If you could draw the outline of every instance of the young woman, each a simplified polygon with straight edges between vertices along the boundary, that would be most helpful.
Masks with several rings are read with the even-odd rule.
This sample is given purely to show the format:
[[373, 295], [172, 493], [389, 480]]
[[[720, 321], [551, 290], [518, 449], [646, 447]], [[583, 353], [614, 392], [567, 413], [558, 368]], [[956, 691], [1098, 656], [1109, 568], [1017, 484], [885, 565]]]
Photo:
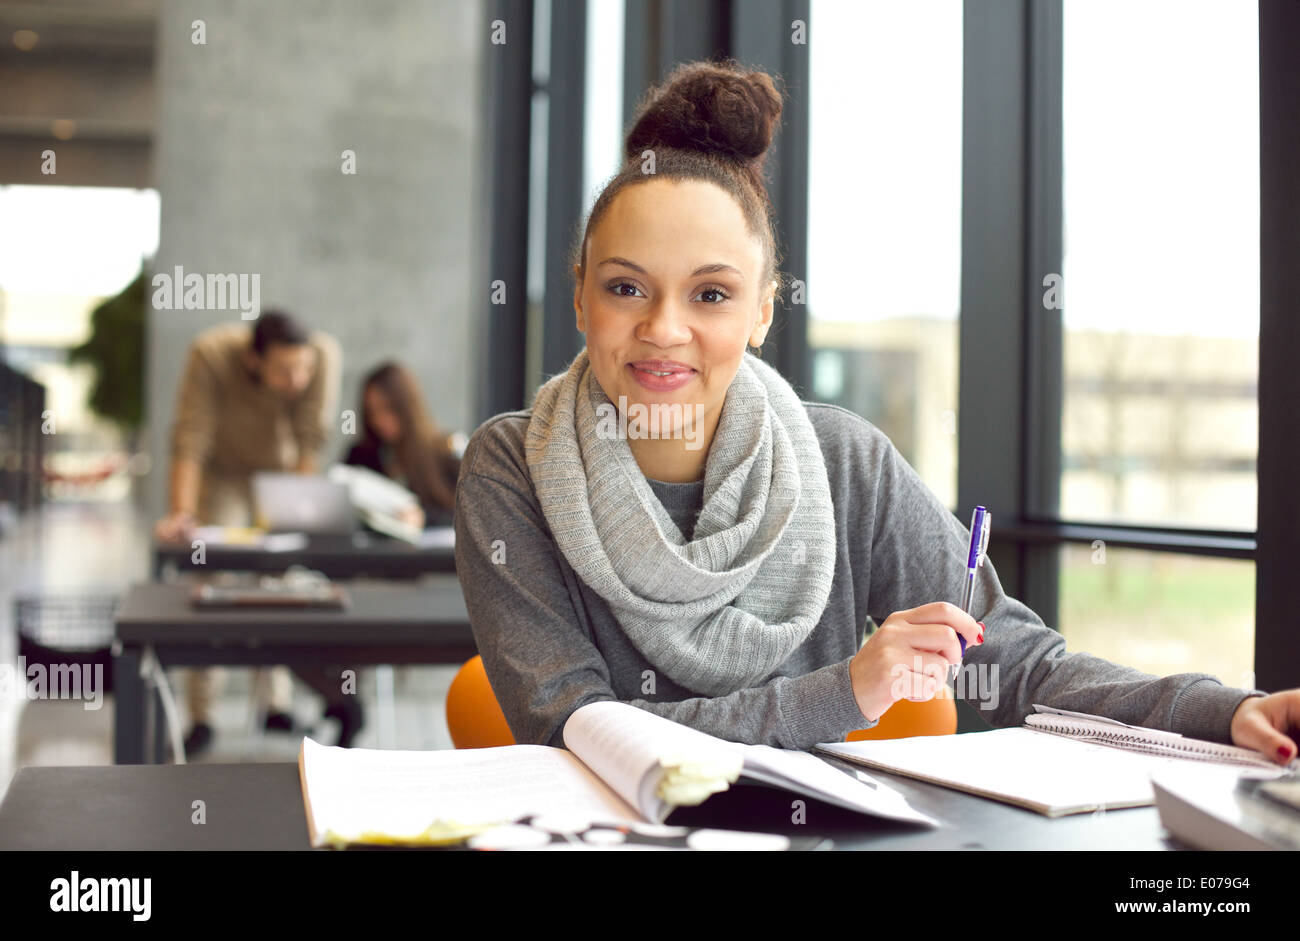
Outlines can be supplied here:
[[[1282, 764], [1295, 756], [1300, 689], [1277, 693], [1229, 688], [1208, 674], [1151, 675], [1074, 651], [1028, 607], [1005, 594], [991, 563], [980, 567], [972, 616], [958, 608], [970, 532], [929, 490], [881, 431], [846, 409], [800, 400], [784, 378], [746, 348], [762, 348], [781, 283], [761, 166], [782, 110], [771, 77], [726, 63], [683, 65], [646, 99], [625, 142], [625, 164], [596, 201], [573, 256], [575, 318], [587, 344], [567, 369], [541, 385], [530, 409], [497, 415], [475, 430], [465, 453], [455, 512], [457, 569], [486, 671], [517, 742], [559, 745], [566, 717], [587, 702], [616, 699], [725, 739], [801, 749], [873, 726], [895, 701], [932, 699], [953, 663], [988, 670], [996, 695], [983, 683], [956, 690], [996, 727], [1017, 726], [1037, 702], [1261, 750]], [[864, 645], [865, 621], [889, 614]]]
[[362, 396], [363, 438], [346, 454], [345, 463], [363, 466], [392, 478], [414, 492], [421, 503], [419, 508], [407, 520], [417, 526], [451, 525], [455, 500], [454, 495], [460, 463], [449, 436], [442, 433], [425, 408], [416, 379], [408, 369], [391, 360], [380, 365], [364, 379]]

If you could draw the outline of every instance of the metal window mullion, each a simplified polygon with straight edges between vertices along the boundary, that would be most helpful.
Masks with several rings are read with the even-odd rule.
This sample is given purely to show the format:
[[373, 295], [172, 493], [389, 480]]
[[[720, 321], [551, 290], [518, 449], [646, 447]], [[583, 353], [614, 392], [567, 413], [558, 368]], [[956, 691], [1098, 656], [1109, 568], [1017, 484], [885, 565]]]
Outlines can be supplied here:
[[963, 18], [961, 271], [961, 301], [959, 323], [958, 515], [965, 524], [974, 505], [986, 505], [993, 514], [994, 524], [989, 554], [1007, 593], [1034, 607], [1025, 594], [1025, 562], [1020, 543], [1000, 537], [999, 520], [1018, 523], [1022, 515], [1024, 433], [1019, 418], [1023, 408], [1023, 334], [1025, 297], [1026, 63], [1027, 12], [1025, 0], [966, 0]]
[[1260, 147], [1260, 255], [1259, 424], [1255, 655], [1255, 686], [1270, 691], [1300, 686], [1300, 646], [1294, 622], [1295, 567], [1300, 557], [1300, 443], [1295, 413], [1300, 397], [1300, 287], [1295, 260], [1300, 257], [1300, 177], [1296, 170], [1296, 154], [1300, 152], [1300, 72], [1296, 65], [1295, 50], [1300, 47], [1300, 5], [1288, 0], [1259, 0]]
[[[1045, 277], [1061, 274], [1063, 263], [1063, 143], [1062, 0], [1030, 0], [1027, 6], [1026, 41], [1025, 207], [1024, 360], [1023, 436], [1024, 490], [1021, 515], [1058, 514], [1061, 471], [1061, 427], [1063, 404], [1063, 344], [1062, 311], [1044, 306]], [[1060, 547], [1028, 546], [1024, 550], [1024, 599], [1048, 624], [1059, 626]]]
[[541, 365], [544, 379], [564, 370], [585, 342], [576, 325], [572, 282], [567, 262], [569, 246], [576, 236], [584, 208], [585, 110], [585, 88], [587, 0], [552, 0], [549, 37], [550, 67], [546, 88], [548, 98], [547, 139], [545, 279]]
[[[486, 282], [477, 286], [474, 296], [484, 298], [485, 309], [476, 338], [476, 348], [482, 352], [481, 368], [477, 370], [476, 425], [495, 414], [523, 407], [527, 308], [529, 145], [531, 130], [533, 3], [529, 0], [493, 0], [485, 9], [487, 20], [483, 35], [489, 35], [488, 25], [499, 19], [506, 24], [506, 44], [487, 44], [485, 75], [488, 145], [487, 173], [481, 183], [488, 208]], [[492, 304], [491, 283], [499, 280], [506, 286], [506, 304]]]
[[[809, 51], [811, 43], [797, 44], [792, 41], [792, 22], [801, 19], [806, 26], [805, 36], [811, 37], [810, 0], [749, 0], [733, 5], [731, 52], [741, 63], [765, 69], [783, 77], [786, 92], [781, 125], [768, 156], [766, 168], [775, 221], [776, 237], [782, 259], [778, 269], [795, 279], [806, 283], [808, 256], [809, 87]], [[786, 378], [802, 398], [810, 398], [811, 371], [807, 303], [792, 303], [791, 292], [787, 291], [785, 303], [776, 303], [773, 324], [764, 347], [764, 357]]]

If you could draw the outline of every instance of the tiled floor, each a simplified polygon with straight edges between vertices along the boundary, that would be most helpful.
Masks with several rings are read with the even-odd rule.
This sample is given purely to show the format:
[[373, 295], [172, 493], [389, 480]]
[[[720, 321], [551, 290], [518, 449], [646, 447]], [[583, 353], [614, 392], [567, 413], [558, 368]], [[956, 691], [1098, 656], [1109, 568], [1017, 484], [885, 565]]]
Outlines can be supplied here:
[[[122, 593], [130, 583], [149, 578], [149, 521], [128, 504], [89, 503], [85, 504], [51, 504], [15, 520], [0, 535], [0, 667], [16, 677], [17, 644], [13, 602], [16, 596], [36, 594]], [[86, 709], [81, 701], [29, 700], [19, 694], [0, 698], [0, 798], [16, 770], [23, 766], [108, 764], [112, 762], [113, 697], [105, 697], [102, 709]], [[366, 670], [359, 675], [358, 694], [367, 722], [354, 741], [356, 747], [424, 749], [450, 747], [443, 702], [456, 667], [393, 667], [392, 712], [381, 712], [376, 699], [377, 671]], [[252, 671], [228, 667], [223, 690], [214, 710], [215, 737], [211, 748], [198, 760], [219, 762], [296, 760], [299, 735], [253, 729]], [[332, 745], [337, 739], [337, 722], [321, 719], [322, 703], [310, 689], [299, 683], [294, 686], [294, 720], [320, 741]], [[168, 673], [178, 699], [183, 703], [183, 679], [176, 670]]]

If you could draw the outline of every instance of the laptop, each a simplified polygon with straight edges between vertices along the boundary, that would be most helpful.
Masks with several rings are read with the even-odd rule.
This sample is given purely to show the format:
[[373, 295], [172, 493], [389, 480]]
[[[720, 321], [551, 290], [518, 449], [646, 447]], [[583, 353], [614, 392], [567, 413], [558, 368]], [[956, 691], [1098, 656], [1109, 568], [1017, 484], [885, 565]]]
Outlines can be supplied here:
[[252, 475], [253, 496], [259, 525], [272, 532], [299, 532], [313, 534], [350, 534], [355, 530], [357, 521], [347, 486], [322, 476], [281, 472], [258, 472]]

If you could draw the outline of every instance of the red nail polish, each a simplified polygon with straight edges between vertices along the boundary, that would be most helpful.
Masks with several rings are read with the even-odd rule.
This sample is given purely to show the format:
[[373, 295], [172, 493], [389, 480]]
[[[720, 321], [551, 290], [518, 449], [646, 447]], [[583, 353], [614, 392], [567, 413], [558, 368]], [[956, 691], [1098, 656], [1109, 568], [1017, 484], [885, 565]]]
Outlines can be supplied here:
[[979, 636], [978, 641], [981, 645], [984, 642], [985, 626], [982, 621], [977, 623], [981, 629]]
[[1290, 759], [1290, 749], [1286, 746], [1278, 746], [1277, 752], [1280, 757]]

